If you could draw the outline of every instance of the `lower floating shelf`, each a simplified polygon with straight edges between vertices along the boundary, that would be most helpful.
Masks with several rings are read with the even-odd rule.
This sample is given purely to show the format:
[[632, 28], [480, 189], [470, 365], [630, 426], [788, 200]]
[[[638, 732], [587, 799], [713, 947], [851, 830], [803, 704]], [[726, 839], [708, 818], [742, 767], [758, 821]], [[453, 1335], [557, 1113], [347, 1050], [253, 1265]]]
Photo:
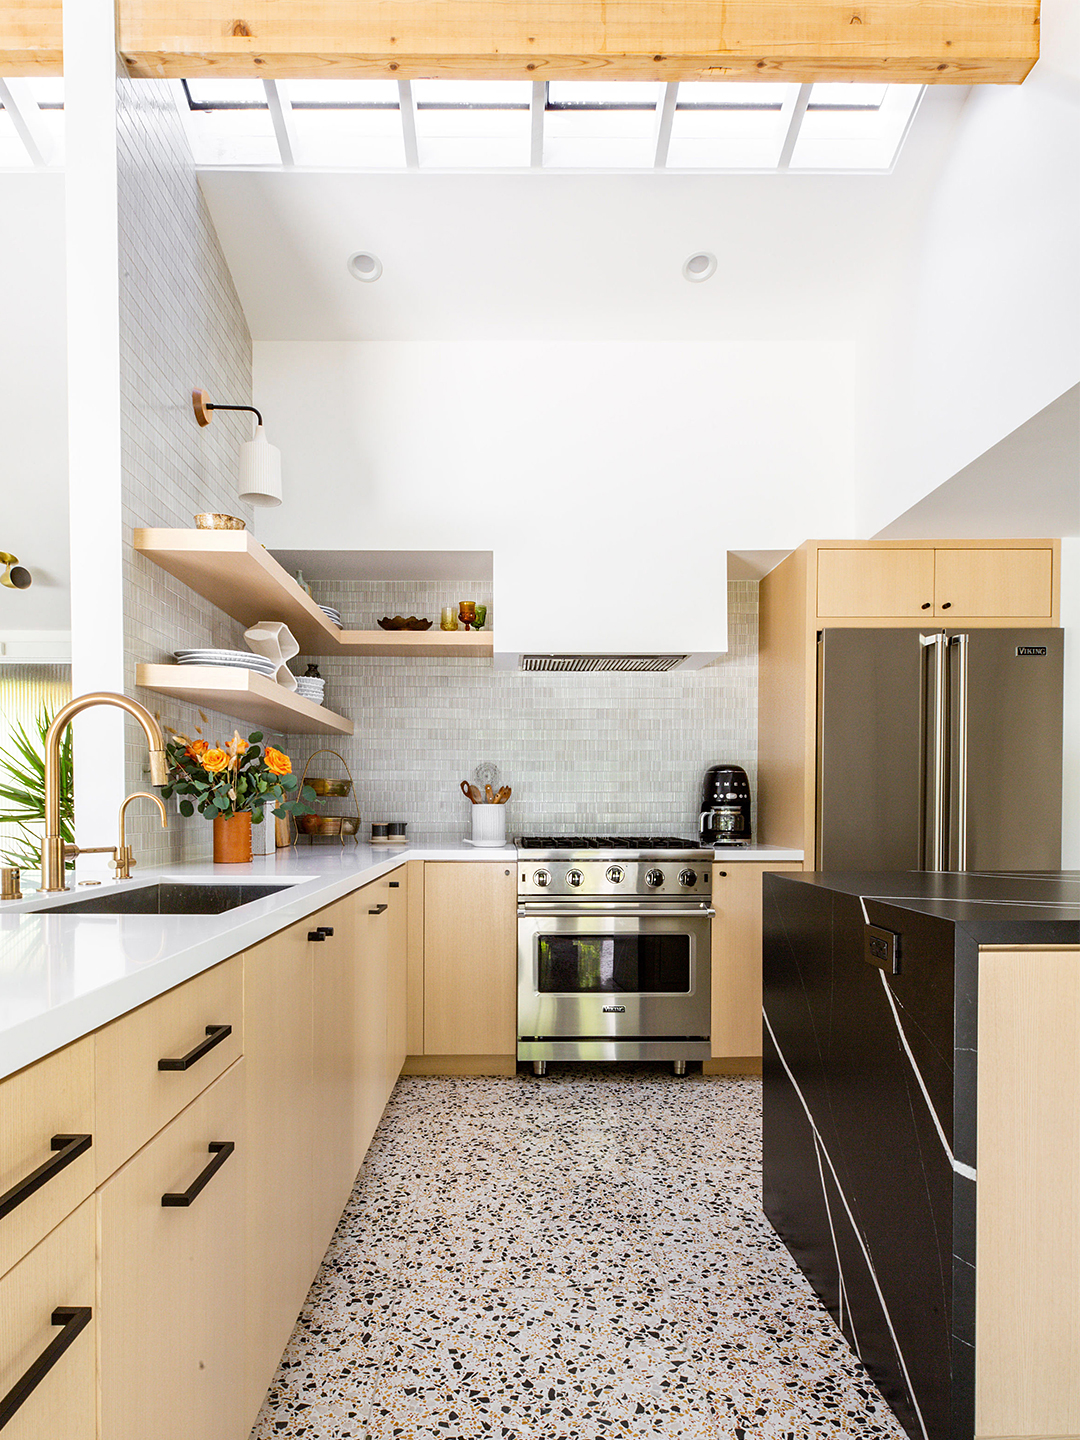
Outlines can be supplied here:
[[136, 673], [136, 685], [205, 709], [248, 720], [286, 734], [320, 734], [351, 736], [354, 730], [352, 722], [252, 671], [223, 666], [188, 666], [157, 664], [139, 664]]

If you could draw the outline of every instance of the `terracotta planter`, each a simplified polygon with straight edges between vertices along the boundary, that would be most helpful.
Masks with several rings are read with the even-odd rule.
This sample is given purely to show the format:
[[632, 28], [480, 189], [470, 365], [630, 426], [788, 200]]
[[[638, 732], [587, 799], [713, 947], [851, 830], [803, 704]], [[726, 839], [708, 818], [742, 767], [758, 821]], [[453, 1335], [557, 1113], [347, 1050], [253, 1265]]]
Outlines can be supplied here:
[[251, 814], [246, 812], [230, 816], [216, 816], [213, 821], [213, 863], [244, 863], [252, 860], [251, 824]]

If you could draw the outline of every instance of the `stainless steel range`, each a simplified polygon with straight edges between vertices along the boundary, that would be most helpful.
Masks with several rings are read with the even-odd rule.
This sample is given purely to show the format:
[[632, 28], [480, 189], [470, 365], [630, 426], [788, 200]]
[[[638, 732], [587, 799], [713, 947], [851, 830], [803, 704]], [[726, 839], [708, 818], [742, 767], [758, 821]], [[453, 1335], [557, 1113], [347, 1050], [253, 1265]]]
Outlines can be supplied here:
[[532, 1061], [536, 1074], [544, 1074], [548, 1060], [669, 1060], [683, 1074], [688, 1060], [707, 1059], [710, 1051], [711, 981], [711, 850], [677, 837], [595, 836], [526, 836], [518, 839], [518, 1059]]

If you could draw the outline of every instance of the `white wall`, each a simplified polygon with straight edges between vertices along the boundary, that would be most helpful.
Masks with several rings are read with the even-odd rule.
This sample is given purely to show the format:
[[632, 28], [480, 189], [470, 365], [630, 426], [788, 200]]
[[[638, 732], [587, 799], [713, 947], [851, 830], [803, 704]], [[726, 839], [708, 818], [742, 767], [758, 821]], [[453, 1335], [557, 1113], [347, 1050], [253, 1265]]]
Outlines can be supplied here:
[[871, 342], [862, 408], [866, 418], [858, 462], [866, 477], [860, 533], [873, 534], [1080, 380], [1080, 67], [1075, 0], [1047, 0], [1043, 7], [1043, 57], [1022, 87], [981, 87], [971, 92], [930, 203], [895, 283], [891, 304]]
[[795, 546], [808, 534], [852, 534], [852, 353], [847, 345], [760, 343], [373, 343], [255, 342], [254, 391], [271, 439], [282, 449], [285, 498], [280, 509], [257, 515], [257, 537], [270, 548], [487, 549], [494, 551], [498, 649], [677, 649], [724, 650], [725, 550]]
[[0, 641], [19, 631], [68, 631], [70, 623], [67, 504], [66, 329], [64, 239], [64, 178], [58, 173], [0, 174], [0, 322], [0, 387], [3, 434], [0, 454], [0, 549], [16, 554], [35, 577], [27, 591], [0, 590]]

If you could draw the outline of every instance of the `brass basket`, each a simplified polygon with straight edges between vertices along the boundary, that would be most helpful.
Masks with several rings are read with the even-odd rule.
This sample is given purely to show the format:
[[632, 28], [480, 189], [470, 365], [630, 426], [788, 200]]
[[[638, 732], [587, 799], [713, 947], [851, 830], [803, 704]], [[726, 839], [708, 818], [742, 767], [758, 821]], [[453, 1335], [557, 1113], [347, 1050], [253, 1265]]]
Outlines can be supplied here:
[[[338, 752], [328, 749], [320, 749], [312, 754], [306, 762], [300, 784], [300, 792], [308, 781], [308, 770], [316, 757], [323, 754], [332, 755], [340, 761], [348, 776], [348, 788], [343, 794], [353, 793], [354, 815], [323, 815], [312, 813], [298, 818], [290, 813], [290, 844], [295, 846], [302, 832], [312, 844], [315, 838], [337, 838], [343, 847], [347, 837], [352, 838], [354, 844], [358, 843], [357, 837], [360, 826], [360, 819], [355, 784], [347, 763]], [[337, 784], [345, 782], [326, 781], [319, 777], [322, 783], [315, 787], [317, 791], [325, 786], [328, 791]]]

